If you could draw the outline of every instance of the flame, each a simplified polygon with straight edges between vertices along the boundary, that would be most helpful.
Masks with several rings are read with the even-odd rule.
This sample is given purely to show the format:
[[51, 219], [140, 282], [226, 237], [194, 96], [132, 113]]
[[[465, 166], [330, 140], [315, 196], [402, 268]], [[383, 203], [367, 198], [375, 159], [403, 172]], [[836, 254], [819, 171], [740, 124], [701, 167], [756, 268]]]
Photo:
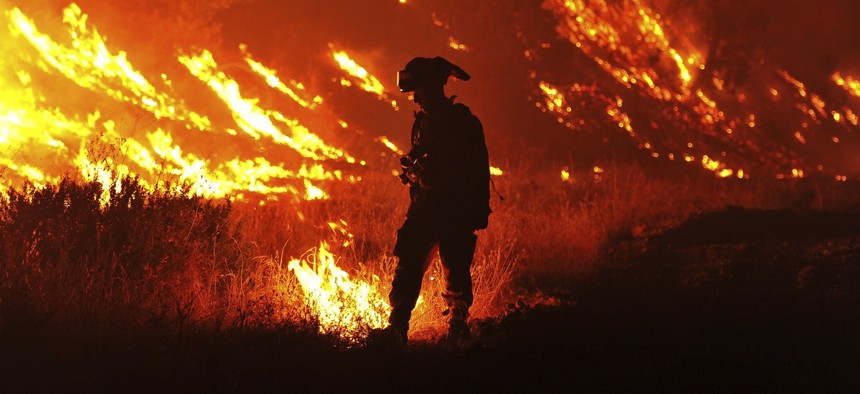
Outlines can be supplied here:
[[839, 86], [846, 90], [850, 94], [856, 97], [860, 97], [860, 81], [852, 76], [848, 75], [843, 76], [843, 73], [837, 72], [832, 75], [832, 80]]
[[342, 219], [341, 220], [328, 222], [328, 226], [336, 236], [344, 239], [342, 246], [346, 247], [351, 245], [354, 238], [354, 236], [347, 228], [348, 226], [346, 221]]
[[458, 40], [452, 36], [449, 36], [449, 47], [455, 50], [465, 52], [470, 52], [472, 51], [470, 47], [462, 43]]
[[[308, 303], [319, 320], [319, 329], [321, 333], [333, 333], [347, 339], [356, 340], [366, 334], [368, 329], [381, 328], [385, 326], [390, 308], [384, 297], [379, 291], [376, 283], [372, 284], [359, 280], [351, 280], [348, 273], [337, 266], [334, 254], [330, 252], [327, 243], [323, 241], [318, 248], [310, 250], [302, 260], [294, 259], [289, 262], [288, 267], [298, 279]], [[374, 276], [374, 282], [379, 280]]]
[[[125, 51], [118, 51], [115, 55], [107, 48], [106, 41], [97, 30], [88, 28], [86, 23], [87, 17], [77, 5], [73, 3], [63, 10], [63, 22], [69, 25], [69, 31], [72, 41], [72, 47], [60, 45], [47, 36], [39, 32], [34, 23], [17, 8], [6, 12], [13, 36], [24, 36], [39, 53], [46, 63], [80, 86], [93, 91], [105, 93], [116, 100], [131, 103], [151, 113], [158, 119], [167, 119], [190, 122], [199, 130], [208, 130], [211, 126], [210, 121], [205, 117], [186, 109], [182, 102], [160, 92], [127, 60]], [[165, 78], [165, 84], [169, 85], [170, 81]]]
[[[563, 20], [557, 29], [576, 46], [589, 56], [602, 68], [624, 86], [643, 85], [649, 89], [652, 97], [668, 101], [674, 98], [684, 98], [690, 95], [689, 86], [693, 79], [692, 71], [687, 67], [688, 63], [699, 68], [703, 67], [700, 54], [692, 48], [685, 49], [687, 56], [682, 55], [679, 49], [671, 45], [660, 22], [661, 16], [637, 0], [625, 1], [614, 7], [605, 2], [588, 2], [584, 0], [546, 0], [542, 6], [551, 10]], [[681, 82], [678, 92], [673, 88], [659, 85], [658, 82], [669, 77], [660, 75], [652, 68], [643, 63], [642, 59], [653, 58], [665, 53], [677, 69], [677, 80]], [[611, 22], [618, 19], [632, 22], [628, 24], [615, 25]]]
[[[632, 121], [628, 114], [622, 111], [623, 104], [623, 100], [618, 96], [611, 98], [600, 93], [595, 86], [584, 86], [579, 84], [575, 84], [568, 89], [568, 93], [575, 96], [589, 95], [596, 101], [604, 103], [603, 111], [614, 124], [628, 132], [631, 137], [637, 136], [632, 125]], [[544, 97], [543, 103], [537, 101], [536, 106], [542, 110], [554, 112], [558, 116], [557, 121], [572, 129], [576, 129], [584, 123], [582, 122], [572, 122], [568, 120], [574, 113], [573, 109], [570, 105], [568, 100], [560, 88], [553, 85], [545, 81], [539, 81], [538, 86]]]
[[[315, 160], [334, 159], [343, 158], [353, 164], [356, 160], [342, 151], [326, 144], [317, 136], [296, 121], [288, 118], [276, 111], [263, 109], [256, 104], [256, 100], [244, 98], [241, 93], [239, 84], [220, 70], [211, 52], [204, 50], [196, 55], [181, 55], [177, 58], [196, 77], [207, 84], [230, 108], [239, 127], [249, 135], [257, 139], [264, 135], [270, 138], [276, 143], [286, 145], [292, 148], [304, 157]], [[292, 137], [285, 135], [275, 125], [276, 121], [288, 127], [292, 133]]]
[[[375, 76], [371, 74], [354, 60], [344, 51], [339, 51], [334, 49], [333, 45], [330, 45], [333, 59], [335, 60], [339, 67], [358, 82], [362, 90], [375, 94], [379, 100], [388, 102], [395, 110], [399, 110], [396, 101], [389, 98], [383, 85]], [[342, 80], [341, 83], [345, 86], [350, 86], [349, 81]]]
[[[5, 80], [7, 74], [0, 74], [0, 139], [5, 148], [0, 164], [3, 191], [20, 181], [27, 181], [38, 187], [59, 182], [60, 174], [67, 173], [70, 165], [77, 168], [83, 179], [101, 183], [103, 187], [102, 204], [106, 204], [110, 190], [121, 190], [121, 178], [143, 176], [138, 183], [151, 190], [171, 186], [182, 194], [243, 199], [246, 193], [266, 195], [272, 200], [283, 193], [307, 200], [328, 198], [327, 193], [314, 183], [321, 181], [360, 181], [356, 176], [345, 176], [340, 170], [329, 171], [319, 164], [302, 163], [298, 170], [290, 170], [263, 157], [246, 158], [236, 157], [215, 161], [192, 152], [178, 144], [174, 135], [177, 131], [192, 130], [210, 131], [214, 128], [208, 118], [186, 108], [183, 101], [172, 97], [151, 83], [128, 61], [125, 52], [109, 49], [106, 38], [87, 24], [88, 17], [73, 3], [63, 11], [63, 20], [71, 40], [69, 45], [61, 45], [38, 30], [33, 21], [16, 8], [5, 12], [13, 38], [20, 38], [37, 51], [38, 61], [21, 54], [22, 61], [36, 64], [49, 75], [54, 71], [83, 88], [146, 110], [157, 120], [168, 120], [180, 123], [178, 128], [159, 127], [149, 130], [136, 130], [130, 137], [124, 126], [96, 110], [82, 117], [66, 115], [57, 108], [46, 108], [45, 99], [34, 91], [32, 75], [24, 69], [16, 71], [17, 80]], [[255, 139], [267, 137], [276, 143], [289, 146], [303, 157], [314, 161], [333, 160], [355, 163], [356, 159], [341, 150], [328, 145], [302, 125], [278, 112], [261, 108], [255, 99], [242, 97], [238, 83], [219, 70], [212, 54], [205, 50], [196, 56], [182, 55], [178, 58], [193, 75], [203, 80], [226, 104], [240, 129]], [[289, 87], [278, 79], [275, 71], [252, 59], [246, 48], [242, 46], [246, 61], [253, 71], [264, 78], [269, 86], [289, 96], [305, 108], [313, 109], [322, 103], [322, 97], [308, 98], [302, 84], [291, 80]], [[172, 85], [166, 75], [161, 74], [167, 92]], [[227, 129], [226, 133], [236, 137], [237, 132]]]
[[40, 99], [30, 85], [29, 75], [22, 71], [18, 75], [19, 82], [5, 80], [4, 75], [0, 73], [0, 145], [5, 153], [0, 157], [0, 179], [8, 182], [13, 176], [30, 182], [38, 187], [57, 182], [59, 177], [46, 175], [43, 168], [38, 168], [26, 163], [18, 163], [19, 160], [41, 163], [46, 166], [57, 166], [58, 163], [67, 162], [70, 152], [68, 145], [76, 140], [86, 136], [90, 133], [80, 122], [57, 111], [38, 108]]
[[301, 106], [310, 109], [315, 109], [324, 102], [323, 98], [317, 95], [309, 100], [300, 96], [296, 91], [304, 91], [305, 87], [302, 83], [291, 80], [290, 83], [291, 87], [286, 86], [277, 76], [277, 72], [267, 67], [261, 63], [253, 59], [251, 55], [247, 52], [247, 45], [241, 44], [240, 49], [244, 55], [246, 63], [251, 67], [253, 71], [265, 79], [268, 85], [286, 95]]
[[390, 150], [395, 153], [399, 155], [404, 155], [404, 152], [399, 148], [385, 136], [381, 136], [377, 138], [377, 140]]
[[[762, 155], [760, 147], [746, 136], [744, 127], [756, 128], [755, 114], [748, 113], [733, 118], [725, 113], [709, 92], [714, 90], [729, 94], [726, 82], [719, 71], [714, 71], [705, 79], [697, 79], [697, 74], [706, 69], [703, 55], [682, 35], [670, 36], [666, 28], [670, 24], [642, 0], [624, 0], [617, 2], [574, 0], [546, 0], [541, 4], [558, 19], [556, 30], [579, 51], [591, 60], [629, 94], [608, 94], [614, 88], [592, 82], [589, 87], [578, 83], [566, 86], [556, 86], [537, 71], [530, 73], [539, 94], [534, 104], [541, 110], [554, 116], [558, 122], [573, 130], [604, 132], [609, 127], [616, 126], [626, 132], [651, 158], [682, 159], [689, 163], [696, 163], [695, 157], [726, 156], [721, 144], [710, 142], [739, 143], [744, 161]], [[707, 137], [708, 143], [694, 147], [697, 152], [683, 152], [679, 141], [666, 141], [665, 130], [689, 130]], [[721, 178], [743, 173], [738, 167], [708, 158], [701, 165]], [[821, 97], [812, 95], [803, 106], [804, 113], [815, 121], [826, 113], [826, 104]], [[806, 86], [782, 71], [782, 79], [796, 88], [802, 97], [807, 97]], [[664, 125], [649, 118], [637, 119], [633, 115], [641, 117], [644, 107], [656, 117], [666, 117], [672, 125]], [[533, 61], [539, 58], [533, 54], [539, 49], [525, 51], [525, 56]], [[606, 114], [603, 122], [589, 115], [596, 113]], [[737, 93], [737, 101], [742, 104], [746, 99], [745, 93]], [[625, 107], [629, 96], [634, 103], [632, 110]], [[648, 134], [657, 139], [661, 146], [647, 139]], [[543, 41], [539, 48], [549, 48], [551, 44]], [[771, 93], [776, 95], [780, 92], [771, 86]], [[741, 123], [742, 116], [749, 117]], [[688, 149], [695, 149], [690, 142]]]
[[568, 167], [566, 167], [561, 170], [561, 178], [563, 182], [572, 182], [572, 179], [571, 174]]

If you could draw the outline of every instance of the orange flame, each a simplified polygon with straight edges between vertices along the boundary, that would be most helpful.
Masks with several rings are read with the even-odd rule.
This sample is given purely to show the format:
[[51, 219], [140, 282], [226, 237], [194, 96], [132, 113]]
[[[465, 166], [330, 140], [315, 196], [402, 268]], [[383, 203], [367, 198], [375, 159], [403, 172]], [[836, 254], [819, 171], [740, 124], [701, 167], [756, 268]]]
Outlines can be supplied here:
[[[207, 118], [186, 109], [182, 102], [160, 92], [139, 72], [128, 62], [125, 52], [119, 50], [115, 55], [107, 48], [106, 41], [96, 29], [89, 29], [86, 23], [87, 17], [74, 2], [63, 11], [63, 21], [69, 25], [69, 32], [73, 42], [70, 48], [54, 42], [50, 37], [39, 32], [32, 21], [17, 8], [5, 12], [11, 22], [10, 26], [13, 36], [23, 35], [39, 53], [45, 62], [81, 87], [98, 92], [103, 92], [117, 100], [131, 103], [151, 113], [158, 119], [165, 118], [173, 120], [188, 121], [200, 130], [206, 130], [212, 126]], [[169, 81], [165, 79], [165, 83], [169, 85]]]
[[[320, 333], [334, 333], [346, 339], [357, 340], [365, 335], [369, 329], [385, 327], [390, 307], [383, 295], [379, 292], [377, 283], [372, 284], [359, 280], [351, 280], [348, 273], [336, 265], [337, 259], [328, 249], [328, 245], [322, 241], [318, 248], [310, 250], [303, 259], [292, 259], [287, 266], [297, 277], [304, 293], [307, 301], [319, 320]], [[380, 279], [373, 277], [375, 282]]]
[[[371, 74], [354, 60], [344, 51], [339, 51], [334, 49], [333, 45], [330, 45], [332, 52], [332, 56], [338, 66], [356, 81], [360, 86], [362, 90], [375, 94], [379, 100], [388, 102], [395, 110], [399, 110], [396, 101], [389, 98], [385, 92], [385, 88], [382, 84], [375, 76]], [[342, 80], [342, 84], [346, 86], [351, 85], [348, 81]]]
[[265, 79], [268, 85], [286, 95], [303, 107], [310, 109], [314, 109], [323, 103], [323, 98], [318, 95], [309, 100], [300, 96], [296, 91], [304, 91], [305, 89], [302, 83], [291, 80], [290, 83], [291, 87], [286, 86], [277, 76], [277, 72], [267, 67], [261, 63], [253, 59], [247, 51], [247, 46], [243, 44], [239, 47], [244, 54], [246, 63], [251, 67], [253, 71]]
[[847, 75], [843, 76], [841, 72], [837, 72], [832, 75], [832, 80], [839, 86], [845, 89], [847, 92], [856, 97], [860, 97], [860, 81], [851, 76]]

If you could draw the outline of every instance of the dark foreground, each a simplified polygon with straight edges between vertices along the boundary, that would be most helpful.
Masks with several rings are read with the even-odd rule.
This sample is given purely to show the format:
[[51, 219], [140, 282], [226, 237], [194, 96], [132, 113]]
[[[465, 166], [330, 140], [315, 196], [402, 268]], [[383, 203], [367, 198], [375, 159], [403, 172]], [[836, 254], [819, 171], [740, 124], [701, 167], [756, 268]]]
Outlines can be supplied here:
[[0, 376], [4, 392], [73, 390], [96, 391], [312, 391], [335, 392], [403, 391], [414, 392], [467, 391], [593, 391], [786, 392], [857, 391], [860, 387], [860, 216], [849, 214], [766, 212], [731, 209], [691, 220], [680, 227], [652, 237], [624, 240], [607, 258], [607, 267], [589, 280], [557, 291], [557, 305], [516, 308], [500, 319], [473, 322], [474, 338], [466, 349], [451, 349], [436, 343], [417, 343], [404, 350], [367, 349], [336, 350], [328, 340], [310, 332], [291, 328], [213, 333], [122, 329], [85, 332], [38, 328], [5, 329], [0, 335]]

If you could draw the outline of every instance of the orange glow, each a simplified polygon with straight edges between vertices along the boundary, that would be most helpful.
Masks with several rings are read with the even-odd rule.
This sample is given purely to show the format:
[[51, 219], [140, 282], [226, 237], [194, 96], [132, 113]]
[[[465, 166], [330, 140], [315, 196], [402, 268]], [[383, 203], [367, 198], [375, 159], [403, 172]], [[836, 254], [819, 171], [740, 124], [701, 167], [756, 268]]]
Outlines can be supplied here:
[[847, 92], [856, 97], [860, 97], [860, 81], [852, 76], [848, 75], [844, 75], [840, 72], [836, 72], [831, 77], [834, 82], [839, 86], [846, 90]]
[[795, 137], [800, 143], [805, 144], [807, 142], [804, 136], [798, 131], [794, 134]]
[[449, 38], [449, 47], [455, 50], [465, 52], [471, 52], [471, 49], [469, 47], [462, 43], [452, 36], [450, 37]]
[[186, 109], [183, 103], [156, 89], [127, 59], [124, 51], [113, 52], [107, 48], [106, 41], [96, 28], [87, 27], [87, 18], [76, 4], [72, 4], [63, 10], [63, 22], [69, 26], [68, 31], [72, 41], [72, 46], [65, 46], [53, 41], [50, 37], [39, 32], [34, 23], [17, 8], [6, 12], [13, 36], [24, 36], [39, 53], [44, 61], [54, 69], [83, 88], [104, 93], [117, 100], [133, 104], [151, 113], [158, 119], [164, 118], [192, 123], [198, 130], [207, 130], [211, 125], [207, 118]]
[[[249, 135], [256, 139], [266, 136], [277, 143], [289, 146], [295, 150], [304, 157], [315, 160], [334, 159], [344, 159], [352, 164], [356, 160], [342, 151], [325, 144], [322, 140], [296, 121], [288, 118], [278, 112], [270, 110], [264, 110], [256, 104], [257, 100], [243, 97], [237, 82], [218, 69], [212, 53], [206, 50], [196, 55], [180, 55], [178, 59], [191, 73], [209, 86], [224, 102], [230, 109], [238, 126]], [[292, 132], [292, 136], [285, 135], [279, 128], [275, 126], [275, 121], [284, 125]]]
[[404, 155], [405, 153], [386, 137], [385, 136], [381, 136], [377, 138], [377, 140], [390, 150], [395, 153], [399, 155]]
[[[378, 283], [368, 283], [360, 280], [351, 280], [347, 272], [338, 267], [335, 255], [329, 251], [327, 243], [321, 242], [318, 248], [308, 251], [302, 259], [294, 259], [289, 262], [288, 267], [298, 279], [307, 301], [319, 320], [319, 329], [321, 333], [333, 333], [350, 340], [356, 341], [366, 335], [369, 329], [385, 327], [390, 308], [384, 297], [379, 291]], [[380, 280], [374, 277], [373, 282]]]
[[335, 50], [332, 45], [332, 56], [341, 69], [358, 82], [362, 90], [375, 94], [379, 100], [388, 102], [395, 110], [399, 110], [396, 101], [390, 99], [385, 92], [385, 88], [379, 80], [375, 76], [371, 74], [354, 60], [344, 51]]
[[277, 77], [277, 73], [275, 70], [268, 68], [261, 63], [253, 59], [247, 51], [247, 46], [243, 45], [240, 48], [244, 54], [246, 63], [259, 75], [264, 78], [269, 86], [283, 93], [289, 97], [294, 101], [303, 107], [313, 109], [323, 103], [323, 98], [317, 95], [309, 100], [300, 96], [297, 92], [304, 91], [304, 85], [293, 80], [290, 81], [291, 88], [287, 86]]
[[[593, 58], [596, 63], [624, 86], [644, 85], [655, 99], [669, 100], [678, 95], [689, 96], [689, 85], [694, 77], [688, 65], [698, 68], [702, 65], [702, 57], [694, 48], [685, 48], [687, 55], [683, 55], [681, 50], [671, 44], [660, 21], [661, 16], [640, 1], [633, 0], [612, 6], [604, 2], [591, 3], [581, 0], [546, 0], [543, 5], [564, 19], [559, 28], [564, 36], [585, 53]], [[657, 72], [644, 64], [641, 60], [649, 57], [641, 51], [655, 48], [665, 55], [668, 61], [673, 62], [677, 70], [676, 79], [681, 82], [680, 91], [675, 94], [670, 87], [660, 86], [659, 82], [662, 78]], [[630, 23], [626, 25], [613, 24], [614, 20], [624, 20]], [[649, 46], [636, 45], [642, 41]], [[603, 52], [607, 55], [596, 55]]]
[[[83, 117], [66, 115], [57, 108], [44, 107], [44, 99], [32, 88], [33, 78], [25, 69], [16, 71], [17, 80], [5, 80], [5, 73], [0, 78], [0, 141], [12, 149], [10, 155], [3, 154], [0, 165], [5, 173], [0, 186], [4, 190], [25, 180], [38, 187], [58, 182], [61, 175], [75, 168], [85, 180], [99, 182], [103, 187], [102, 204], [106, 203], [110, 190], [120, 190], [122, 176], [141, 176], [140, 184], [153, 191], [171, 183], [182, 194], [222, 198], [244, 199], [246, 193], [268, 195], [271, 200], [284, 193], [299, 199], [324, 199], [329, 196], [315, 182], [320, 181], [338, 181], [357, 182], [359, 177], [343, 175], [341, 170], [331, 171], [318, 164], [303, 163], [298, 170], [290, 170], [263, 157], [241, 158], [232, 155], [215, 161], [177, 144], [174, 135], [191, 130], [212, 131], [213, 127], [208, 118], [186, 108], [182, 100], [173, 98], [170, 80], [162, 73], [163, 88], [157, 88], [128, 61], [124, 52], [110, 49], [105, 38], [93, 27], [87, 25], [87, 17], [77, 5], [72, 4], [64, 10], [64, 22], [71, 41], [71, 45], [59, 44], [38, 30], [34, 23], [17, 8], [5, 12], [13, 36], [33, 47], [38, 56], [37, 64], [47, 73], [57, 72], [63, 77], [88, 90], [144, 110], [157, 119], [173, 121], [173, 126], [156, 126], [148, 130], [136, 130], [130, 138], [126, 126], [96, 110]], [[278, 112], [261, 108], [257, 100], [243, 97], [237, 82], [219, 70], [211, 53], [204, 49], [199, 55], [179, 55], [180, 62], [218, 94], [230, 110], [240, 130], [255, 139], [267, 137], [276, 143], [286, 145], [311, 161], [332, 160], [356, 163], [356, 159], [341, 150], [328, 145], [302, 125]], [[275, 71], [252, 59], [243, 46], [246, 61], [253, 71], [264, 78], [269, 86], [287, 95], [305, 108], [312, 109], [323, 102], [320, 96], [309, 97], [301, 83], [291, 81], [288, 86], [277, 78]], [[239, 133], [227, 128], [225, 134], [235, 137]]]

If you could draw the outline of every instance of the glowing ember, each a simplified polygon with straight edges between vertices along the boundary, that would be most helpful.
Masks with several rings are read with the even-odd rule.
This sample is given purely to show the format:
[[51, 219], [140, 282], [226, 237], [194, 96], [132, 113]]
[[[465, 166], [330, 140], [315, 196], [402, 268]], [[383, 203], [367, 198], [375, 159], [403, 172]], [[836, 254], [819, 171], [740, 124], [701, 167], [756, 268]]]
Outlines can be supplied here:
[[845, 75], [844, 77], [841, 73], [837, 72], [833, 74], [832, 79], [837, 85], [842, 87], [848, 92], [852, 95], [856, 97], [860, 97], [860, 81], [851, 76]]
[[466, 52], [471, 52], [471, 48], [470, 48], [466, 45], [462, 43], [452, 36], [450, 37], [449, 38], [449, 47], [455, 50]]
[[[319, 247], [308, 252], [303, 260], [294, 259], [289, 262], [288, 267], [297, 277], [310, 307], [311, 307], [319, 320], [320, 333], [333, 333], [345, 338], [355, 340], [366, 335], [369, 329], [385, 327], [390, 308], [383, 295], [379, 293], [377, 285], [357, 280], [350, 280], [348, 273], [337, 266], [335, 256], [329, 251], [326, 243], [322, 242]], [[373, 278], [376, 282], [379, 278]]]
[[[660, 15], [637, 0], [624, 1], [616, 6], [611, 6], [605, 2], [591, 3], [581, 0], [546, 0], [542, 5], [558, 15], [564, 21], [558, 27], [559, 31], [620, 83], [626, 86], [645, 84], [654, 98], [669, 100], [675, 97], [683, 97], [689, 94], [688, 88], [693, 76], [686, 63], [701, 66], [700, 56], [693, 48], [685, 50], [690, 53], [686, 61], [679, 49], [672, 46], [665, 35], [663, 26], [659, 23]], [[657, 82], [670, 77], [660, 75], [656, 70], [644, 64], [643, 59], [652, 59], [654, 54], [663, 54], [677, 66], [677, 79], [681, 82], [680, 91], [673, 94], [674, 88], [659, 86]], [[618, 20], [624, 20], [629, 23], [612, 23]], [[650, 45], [637, 45], [643, 41]]]
[[404, 152], [399, 148], [385, 136], [381, 136], [377, 138], [377, 140], [390, 150], [395, 153], [399, 155], [404, 155]]

